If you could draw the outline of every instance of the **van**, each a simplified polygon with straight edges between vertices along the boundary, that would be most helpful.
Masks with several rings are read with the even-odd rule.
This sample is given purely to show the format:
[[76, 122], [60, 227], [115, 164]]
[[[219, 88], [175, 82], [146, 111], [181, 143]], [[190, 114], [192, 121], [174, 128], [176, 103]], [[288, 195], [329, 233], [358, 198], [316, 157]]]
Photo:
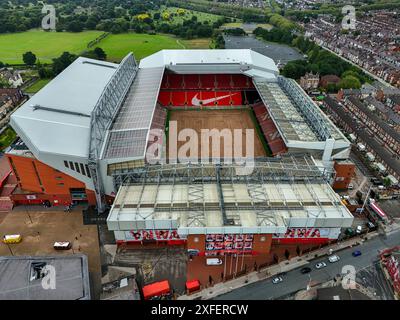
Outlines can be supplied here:
[[18, 234], [14, 234], [16, 235], [4, 235], [3, 238], [3, 242], [7, 244], [20, 243], [22, 240], [22, 236]]
[[72, 246], [71, 242], [65, 241], [63, 242], [55, 242], [53, 246], [55, 250], [69, 250]]
[[222, 263], [222, 259], [216, 258], [208, 258], [210, 259], [206, 259], [206, 264], [211, 266], [212, 265], [221, 265]]

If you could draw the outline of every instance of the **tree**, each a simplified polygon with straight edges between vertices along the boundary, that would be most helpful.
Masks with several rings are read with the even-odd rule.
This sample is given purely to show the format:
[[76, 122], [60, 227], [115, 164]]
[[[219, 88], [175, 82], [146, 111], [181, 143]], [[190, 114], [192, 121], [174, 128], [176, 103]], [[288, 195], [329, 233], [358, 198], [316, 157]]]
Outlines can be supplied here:
[[59, 74], [60, 73], [72, 63], [77, 57], [77, 56], [68, 52], [63, 52], [63, 53], [60, 57], [53, 59], [53, 71], [55, 75]]
[[351, 75], [349, 75], [345, 77], [339, 82], [338, 87], [344, 89], [357, 89], [361, 88], [361, 84], [360, 80], [356, 77]]
[[106, 60], [107, 55], [106, 55], [105, 51], [101, 48], [100, 47], [96, 47], [93, 51], [97, 58], [101, 60]]
[[27, 52], [23, 54], [23, 59], [24, 63], [30, 66], [34, 65], [36, 61], [36, 57], [35, 54], [34, 54], [30, 51]]
[[2, 68], [6, 65], [4, 63], [0, 61], [0, 68]]

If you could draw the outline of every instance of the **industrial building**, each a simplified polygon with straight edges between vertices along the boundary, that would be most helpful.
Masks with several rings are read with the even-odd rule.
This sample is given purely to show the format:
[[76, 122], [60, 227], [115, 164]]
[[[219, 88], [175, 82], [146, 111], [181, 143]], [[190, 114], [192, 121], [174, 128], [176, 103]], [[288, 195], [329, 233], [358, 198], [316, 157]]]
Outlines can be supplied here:
[[2, 275], [0, 278], [0, 300], [90, 300], [90, 292], [89, 275], [87, 257], [81, 253], [68, 256], [6, 256], [0, 257], [0, 271]]

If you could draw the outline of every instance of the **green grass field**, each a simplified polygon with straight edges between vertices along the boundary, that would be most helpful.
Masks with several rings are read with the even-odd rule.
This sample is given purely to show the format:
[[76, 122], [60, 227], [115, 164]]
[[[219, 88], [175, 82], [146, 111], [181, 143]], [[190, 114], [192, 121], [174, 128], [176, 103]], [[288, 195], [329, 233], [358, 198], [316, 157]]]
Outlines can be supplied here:
[[182, 46], [177, 43], [177, 38], [166, 35], [153, 35], [129, 33], [125, 33], [121, 34], [111, 35], [101, 41], [98, 45], [100, 47], [107, 53], [107, 60], [119, 62], [124, 56], [130, 52], [134, 54], [136, 59], [139, 60], [160, 50], [165, 49], [182, 49]]
[[52, 80], [50, 79], [40, 79], [34, 83], [29, 87], [24, 90], [25, 92], [30, 93], [35, 93], [39, 91], [41, 89], [48, 83]]
[[173, 13], [177, 15], [175, 15], [168, 20], [166, 21], [162, 19], [159, 20], [159, 23], [165, 23], [163, 22], [175, 24], [180, 23], [181, 23], [185, 20], [190, 19], [193, 15], [197, 16], [197, 21], [202, 22], [207, 21], [211, 24], [223, 16], [197, 11], [184, 9], [185, 13], [181, 15], [176, 14], [178, 9], [180, 8], [175, 7], [169, 7], [161, 6], [161, 9], [156, 11], [150, 11], [151, 15], [152, 15], [157, 12], [163, 13], [164, 12]]
[[14, 130], [10, 127], [8, 128], [0, 134], [0, 150], [2, 150], [9, 146], [16, 138], [16, 134]]
[[22, 58], [22, 54], [28, 51], [32, 51], [42, 63], [47, 63], [51, 62], [51, 59], [61, 55], [62, 52], [67, 51], [77, 54], [85, 50], [88, 43], [96, 38], [104, 32], [100, 31], [86, 31], [78, 33], [74, 33], [64, 32], [60, 33], [56, 32], [47, 32], [39, 30], [31, 30], [31, 31], [9, 34], [0, 34], [0, 59], [3, 63], [14, 64], [23, 63]]

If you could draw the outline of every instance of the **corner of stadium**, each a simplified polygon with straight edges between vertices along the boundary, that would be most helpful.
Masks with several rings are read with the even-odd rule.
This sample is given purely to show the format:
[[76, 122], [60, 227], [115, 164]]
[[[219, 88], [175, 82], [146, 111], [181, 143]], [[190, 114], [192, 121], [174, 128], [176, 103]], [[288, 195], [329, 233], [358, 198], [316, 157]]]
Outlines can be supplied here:
[[[107, 228], [113, 231], [117, 245], [135, 248], [148, 244], [160, 246], [182, 246], [190, 255], [187, 265], [187, 278], [207, 282], [211, 275], [216, 282], [244, 273], [255, 266], [267, 265], [336, 240], [343, 229], [351, 226], [354, 219], [332, 187], [348, 179], [350, 143], [295, 81], [281, 76], [273, 60], [252, 50], [162, 50], [137, 62], [131, 53], [118, 64], [80, 57], [14, 113], [9, 121], [20, 138], [5, 154], [17, 181], [17, 186], [10, 196], [15, 206], [40, 204], [63, 205], [86, 203], [100, 212], [108, 212]], [[233, 161], [214, 161], [215, 155], [209, 156], [209, 161], [171, 162], [168, 152], [171, 141], [170, 126], [174, 121], [178, 130], [191, 129], [198, 137], [204, 129], [254, 130], [254, 158], [252, 170], [244, 174], [237, 174], [244, 166]], [[160, 163], [148, 163], [145, 152], [156, 141], [163, 146]], [[206, 267], [206, 258], [217, 257], [223, 261], [221, 265]], [[154, 129], [166, 133], [167, 140], [154, 138]], [[212, 146], [208, 141], [200, 145], [199, 154]], [[178, 139], [177, 144], [180, 148], [187, 141]]]

